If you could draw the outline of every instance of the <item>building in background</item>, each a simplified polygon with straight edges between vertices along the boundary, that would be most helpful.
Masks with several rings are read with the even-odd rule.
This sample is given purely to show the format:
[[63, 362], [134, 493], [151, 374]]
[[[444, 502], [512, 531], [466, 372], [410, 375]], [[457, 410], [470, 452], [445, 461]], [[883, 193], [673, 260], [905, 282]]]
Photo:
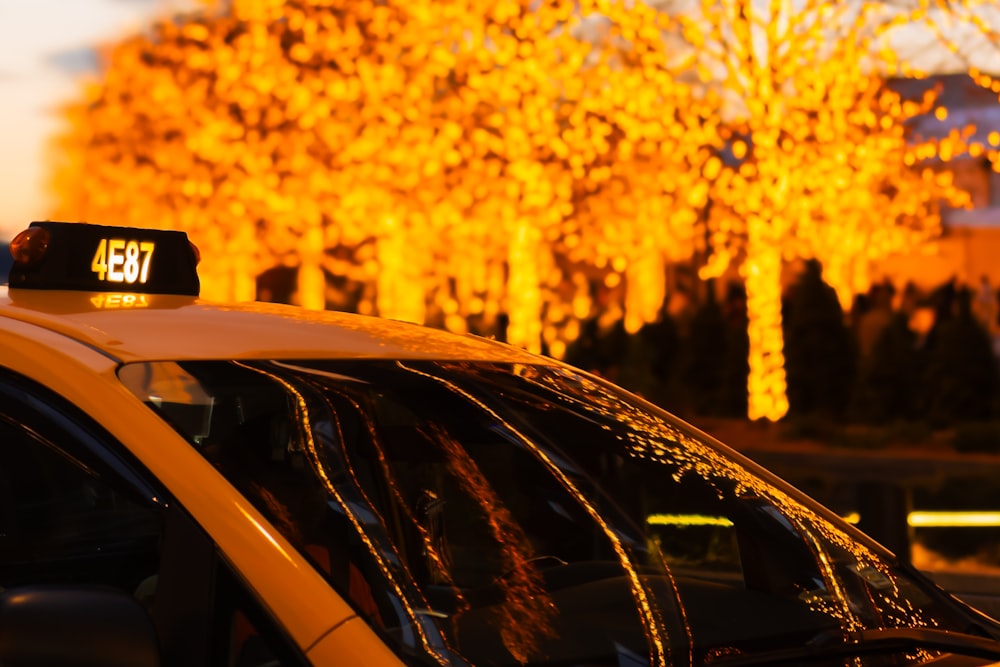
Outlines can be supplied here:
[[[953, 279], [962, 284], [977, 287], [985, 275], [994, 288], [1000, 285], [1000, 229], [1000, 172], [995, 171], [984, 154], [964, 153], [946, 162], [937, 162], [937, 168], [952, 170], [958, 184], [971, 195], [972, 209], [945, 210], [943, 214], [943, 235], [921, 250], [881, 262], [880, 269], [884, 276], [898, 286], [911, 282], [921, 288], [929, 289]], [[940, 86], [938, 101], [948, 112], [944, 120], [928, 114], [916, 120], [912, 128], [916, 137], [941, 137], [971, 125], [976, 129], [968, 140], [985, 150], [1000, 148], [1000, 103], [997, 92], [982, 88], [965, 73], [930, 76], [926, 79], [901, 79], [893, 82], [893, 87], [907, 98], [918, 98], [931, 87]]]

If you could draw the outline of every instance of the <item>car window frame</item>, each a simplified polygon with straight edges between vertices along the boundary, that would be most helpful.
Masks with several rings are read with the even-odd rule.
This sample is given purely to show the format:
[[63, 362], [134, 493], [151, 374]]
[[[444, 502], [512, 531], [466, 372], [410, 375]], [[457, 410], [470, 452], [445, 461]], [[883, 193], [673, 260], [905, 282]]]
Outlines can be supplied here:
[[[283, 665], [309, 665], [305, 655], [271, 614], [250, 583], [241, 578], [217, 545], [189, 513], [127, 447], [82, 410], [51, 389], [13, 370], [0, 366], [0, 421], [29, 432], [29, 437], [68, 459], [69, 465], [97, 468], [101, 479], [114, 489], [163, 514], [156, 600], [149, 612], [160, 640], [163, 667], [207, 667], [218, 664], [224, 652], [219, 649], [221, 616], [237, 609], [244, 610], [261, 633], [275, 646]], [[218, 589], [227, 590], [224, 597]]]

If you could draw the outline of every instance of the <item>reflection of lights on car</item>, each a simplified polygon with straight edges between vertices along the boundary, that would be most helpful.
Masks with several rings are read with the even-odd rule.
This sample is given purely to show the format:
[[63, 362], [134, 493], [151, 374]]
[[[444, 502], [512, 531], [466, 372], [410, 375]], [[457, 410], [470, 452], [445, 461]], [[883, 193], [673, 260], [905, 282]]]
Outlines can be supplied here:
[[655, 514], [647, 517], [646, 521], [648, 525], [655, 526], [721, 526], [730, 527], [733, 525], [732, 521], [724, 517], [716, 516], [672, 514]]

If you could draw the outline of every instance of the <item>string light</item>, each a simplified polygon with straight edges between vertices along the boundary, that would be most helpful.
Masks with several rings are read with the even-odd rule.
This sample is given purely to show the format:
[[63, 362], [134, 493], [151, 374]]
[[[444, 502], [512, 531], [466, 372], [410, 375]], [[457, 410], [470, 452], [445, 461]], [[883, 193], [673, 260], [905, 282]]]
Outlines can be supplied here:
[[[883, 15], [884, 3], [774, 2], [766, 8], [738, 0], [702, 1], [683, 14], [627, 0], [453, 0], [231, 0], [157, 26], [105, 48], [102, 74], [61, 110], [65, 128], [52, 145], [55, 218], [186, 230], [203, 249], [202, 284], [206, 298], [254, 299], [256, 275], [279, 265], [298, 268], [298, 303], [315, 309], [327, 306], [330, 274], [357, 286], [358, 311], [419, 322], [436, 321], [449, 328], [495, 330], [504, 314], [510, 343], [560, 356], [587, 320], [602, 310], [621, 313], [630, 332], [660, 315], [667, 264], [696, 258], [703, 277], [740, 274], [747, 285], [750, 344], [749, 417], [777, 420], [787, 412], [780, 303], [782, 270], [792, 258], [818, 258], [844, 304], [868, 286], [870, 263], [933, 237], [940, 230], [938, 204], [968, 205], [968, 197], [952, 181], [920, 166], [932, 159], [946, 160], [967, 150], [967, 133], [916, 143], [906, 133], [908, 120], [938, 110], [933, 93], [918, 101], [903, 100], [886, 85], [887, 76], [908, 70], [880, 45], [907, 17]], [[882, 71], [871, 65], [880, 52], [886, 57]]]

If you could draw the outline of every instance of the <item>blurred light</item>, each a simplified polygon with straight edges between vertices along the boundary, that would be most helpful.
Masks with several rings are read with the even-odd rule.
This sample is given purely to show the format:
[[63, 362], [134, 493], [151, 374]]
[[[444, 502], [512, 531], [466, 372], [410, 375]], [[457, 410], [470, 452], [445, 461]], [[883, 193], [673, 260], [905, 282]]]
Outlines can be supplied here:
[[[908, 514], [907, 523], [910, 527], [1000, 527], [1000, 511], [913, 511]], [[860, 523], [861, 517], [858, 512], [852, 512], [840, 518], [849, 523], [855, 525]]]
[[679, 514], [654, 514], [647, 517], [646, 521], [648, 525], [667, 526], [718, 526], [731, 527], [733, 524], [727, 517], [701, 515]]
[[913, 527], [1000, 527], [1000, 511], [914, 511], [908, 515], [908, 525]]

